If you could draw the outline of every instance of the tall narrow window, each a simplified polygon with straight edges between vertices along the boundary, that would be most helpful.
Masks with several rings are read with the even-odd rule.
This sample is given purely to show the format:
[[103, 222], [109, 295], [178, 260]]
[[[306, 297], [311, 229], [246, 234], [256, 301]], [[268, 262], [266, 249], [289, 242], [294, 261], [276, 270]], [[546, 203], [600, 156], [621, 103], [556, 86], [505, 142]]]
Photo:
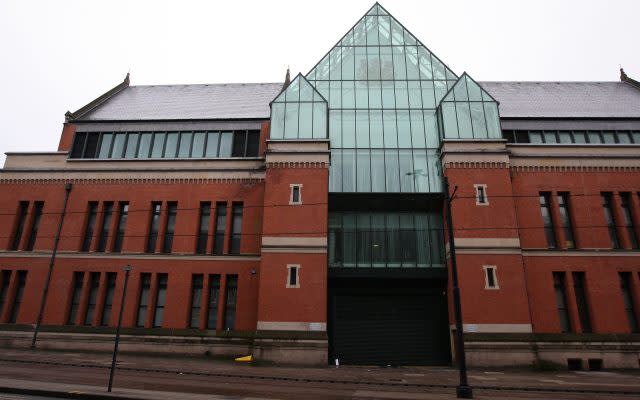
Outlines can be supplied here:
[[24, 292], [26, 284], [27, 271], [18, 271], [17, 283], [17, 287], [10, 315], [9, 322], [12, 323], [16, 323], [22, 301], [24, 296]]
[[627, 272], [620, 272], [619, 275], [621, 288], [624, 302], [625, 311], [630, 329], [632, 333], [639, 333], [637, 316], [633, 301], [632, 289], [631, 284], [631, 273]]
[[73, 289], [67, 321], [67, 325], [76, 325], [77, 313], [79, 308], [81, 297], [83, 285], [84, 276], [84, 272], [74, 272], [73, 281]]
[[164, 310], [166, 303], [167, 288], [168, 280], [168, 276], [165, 272], [157, 275], [157, 287], [155, 307], [153, 322], [153, 327], [162, 327], [163, 322], [164, 318]]
[[98, 204], [97, 202], [89, 202], [87, 222], [83, 240], [81, 251], [86, 252], [90, 250], [91, 244], [93, 238], [97, 216]]
[[115, 239], [113, 245], [113, 252], [121, 252], [124, 239], [125, 235], [125, 231], [128, 218], [128, 214], [129, 206], [127, 202], [119, 202], [119, 214], [116, 229], [116, 234]]
[[112, 272], [108, 272], [106, 278], [106, 288], [105, 297], [103, 305], [101, 323], [102, 326], [108, 326], [110, 321], [113, 306], [113, 302], [115, 294], [116, 280], [117, 274]]
[[233, 203], [232, 208], [232, 222], [230, 240], [230, 245], [229, 254], [240, 254], [240, 250], [242, 231], [243, 207], [243, 203]]
[[209, 275], [209, 294], [208, 298], [207, 319], [207, 329], [216, 329], [217, 325], [218, 306], [219, 302], [220, 284], [220, 275]]
[[226, 290], [225, 303], [225, 307], [224, 330], [233, 330], [235, 327], [236, 308], [238, 287], [238, 275], [227, 275]]
[[0, 274], [0, 279], [3, 279], [0, 283], [0, 318], [2, 318], [4, 307], [8, 295], [11, 278], [12, 271], [8, 270], [3, 270], [1, 276]]
[[592, 331], [588, 302], [586, 293], [585, 276], [585, 272], [573, 272], [572, 274], [577, 307], [582, 333], [591, 333]]
[[218, 202], [216, 205], [216, 221], [214, 243], [214, 249], [213, 253], [217, 255], [223, 254], [226, 225], [227, 208], [226, 203], [222, 202]]
[[150, 290], [151, 280], [151, 273], [142, 273], [141, 276], [140, 291], [136, 321], [136, 327], [144, 327], [146, 321], [147, 315], [148, 306]]
[[554, 272], [553, 275], [554, 287], [559, 318], [561, 331], [566, 333], [571, 331], [571, 327], [569, 315], [566, 298], [565, 276], [565, 272]]
[[146, 253], [154, 253], [155, 251], [159, 229], [161, 208], [161, 202], [152, 202], [152, 211], [151, 213], [149, 233], [147, 242]]
[[557, 197], [559, 207], [560, 221], [562, 230], [563, 229], [565, 240], [565, 247], [568, 249], [573, 249], [576, 247], [574, 237], [573, 229], [571, 221], [571, 217], [569, 205], [569, 193], [563, 192], [565, 193], [559, 193]]
[[540, 193], [539, 199], [540, 201], [541, 214], [543, 219], [544, 230], [548, 248], [556, 248], [557, 244], [555, 236], [554, 227], [551, 211], [550, 193]]
[[196, 251], [199, 254], [205, 254], [208, 242], [210, 214], [211, 212], [211, 202], [200, 202], [200, 219], [199, 224], [197, 244]]
[[624, 224], [628, 233], [629, 238], [630, 242], [632, 248], [637, 249], [638, 247], [638, 242], [634, 224], [633, 223], [631, 208], [631, 193], [620, 193], [621, 198], [622, 212]]
[[611, 247], [615, 249], [620, 248], [620, 244], [618, 236], [615, 218], [613, 212], [612, 193], [602, 193], [602, 202], [605, 219], [608, 228], [611, 246]]
[[204, 278], [202, 274], [197, 274], [192, 276], [191, 302], [190, 323], [190, 328], [200, 328], [200, 315], [202, 299], [203, 280]]
[[174, 236], [176, 220], [177, 210], [177, 203], [173, 202], [168, 202], [168, 214], [166, 222], [166, 226], [163, 245], [163, 253], [170, 253], [172, 249], [172, 245]]
[[298, 265], [288, 265], [287, 268], [288, 270], [286, 287], [289, 288], [298, 288], [300, 287], [299, 280], [299, 272], [300, 266]]
[[302, 196], [301, 192], [303, 184], [291, 184], [290, 187], [291, 191], [289, 204], [292, 205], [297, 205], [302, 204]]
[[474, 185], [476, 192], [476, 205], [487, 205], [489, 204], [486, 191], [487, 185], [485, 184], [476, 184]]
[[43, 212], [44, 202], [38, 201], [35, 202], [34, 211], [33, 222], [32, 224], [28, 242], [26, 248], [27, 252], [33, 250], [37, 236], [38, 232], [39, 226]]
[[100, 273], [96, 272], [92, 272], [90, 275], [89, 290], [89, 294], [86, 311], [84, 323], [86, 325], [91, 325], [93, 322], [95, 314], [95, 310], [97, 301], [99, 288], [100, 284]]
[[18, 218], [10, 250], [18, 250], [22, 236], [27, 217], [29, 202], [25, 201], [21, 201], [19, 204], [19, 208], [18, 212], [17, 217]]
[[103, 210], [102, 227], [100, 234], [97, 251], [100, 252], [104, 252], [106, 248], [107, 243], [109, 236], [109, 232], [112, 218], [113, 208], [113, 202], [105, 202], [103, 206]]
[[485, 272], [485, 289], [499, 289], [497, 277], [496, 272], [496, 266], [484, 266], [483, 268]]

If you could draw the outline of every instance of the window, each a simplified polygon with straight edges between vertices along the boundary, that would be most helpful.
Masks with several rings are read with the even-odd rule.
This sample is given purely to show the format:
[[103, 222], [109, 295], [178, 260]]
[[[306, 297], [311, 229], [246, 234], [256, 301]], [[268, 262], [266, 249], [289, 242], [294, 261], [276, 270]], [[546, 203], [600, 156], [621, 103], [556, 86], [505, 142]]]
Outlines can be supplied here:
[[567, 332], [571, 332], [571, 327], [566, 297], [565, 276], [565, 272], [553, 272], [553, 281], [558, 313], [559, 316], [561, 332], [565, 333]]
[[625, 192], [627, 193], [620, 193], [621, 198], [622, 214], [624, 224], [628, 233], [629, 238], [631, 246], [634, 250], [638, 248], [638, 241], [633, 221], [631, 209], [631, 193]]
[[97, 251], [100, 252], [104, 252], [106, 248], [109, 235], [110, 227], [112, 218], [113, 208], [113, 202], [105, 202], [103, 205], [103, 211], [102, 226], [99, 239]]
[[202, 274], [192, 275], [191, 302], [190, 322], [189, 326], [192, 328], [200, 328], [200, 315], [202, 299], [203, 281], [204, 278]]
[[158, 234], [160, 221], [161, 206], [161, 202], [153, 202], [151, 207], [151, 215], [149, 233], [147, 242], [146, 253], [153, 253], [155, 252]]
[[19, 204], [19, 208], [18, 212], [17, 217], [18, 218], [10, 250], [18, 250], [21, 241], [25, 223], [27, 218], [29, 203], [28, 201], [21, 201]]
[[608, 229], [611, 246], [614, 250], [620, 248], [620, 242], [618, 237], [616, 223], [612, 208], [612, 193], [602, 193], [602, 202], [605, 219]]
[[232, 206], [232, 220], [230, 240], [230, 245], [229, 254], [240, 254], [240, 248], [242, 232], [243, 207], [243, 203], [236, 203], [234, 202]]
[[105, 295], [102, 312], [101, 325], [104, 326], [108, 326], [110, 321], [114, 298], [115, 294], [116, 280], [117, 274], [112, 272], [107, 273], [106, 280], [106, 286], [107, 284]]
[[219, 302], [220, 284], [220, 275], [209, 275], [209, 292], [207, 310], [207, 329], [216, 329], [217, 325], [218, 306]]
[[592, 331], [588, 302], [586, 293], [585, 276], [584, 272], [572, 272], [574, 290], [580, 323], [582, 332], [585, 333], [591, 333]]
[[207, 249], [208, 240], [209, 232], [209, 226], [211, 210], [211, 202], [200, 202], [200, 217], [196, 250], [196, 254], [205, 254]]
[[17, 284], [17, 288], [14, 297], [14, 299], [9, 319], [9, 323], [16, 323], [22, 301], [24, 296], [24, 292], [26, 284], [27, 271], [18, 271]]
[[150, 290], [151, 280], [151, 274], [147, 273], [142, 273], [140, 280], [140, 291], [138, 303], [138, 307], [136, 319], [136, 327], [144, 327], [146, 322], [148, 306]]
[[498, 267], [494, 266], [490, 266], [486, 265], [487, 266], [483, 266], [483, 267], [485, 274], [485, 289], [499, 289], [499, 287], [496, 272]]
[[166, 222], [164, 239], [163, 246], [163, 253], [170, 253], [172, 249], [172, 245], [175, 231], [177, 211], [177, 202], [168, 202], [168, 214]]
[[291, 184], [290, 187], [291, 188], [289, 204], [291, 205], [295, 205], [302, 204], [301, 190], [303, 185], [301, 184]]
[[237, 301], [238, 283], [238, 275], [228, 275], [226, 285], [225, 307], [224, 328], [226, 330], [233, 330], [235, 326], [236, 306]]
[[100, 283], [100, 273], [96, 272], [92, 272], [90, 275], [89, 291], [90, 289], [88, 300], [87, 307], [84, 324], [87, 325], [92, 325], [94, 319], [95, 311]]
[[299, 288], [300, 286], [299, 279], [299, 275], [300, 265], [287, 265], [287, 271], [288, 269], [286, 288]]
[[76, 325], [77, 314], [79, 307], [82, 293], [84, 276], [84, 272], [74, 272], [73, 279], [73, 290], [71, 298], [70, 307], [67, 320], [67, 325]]
[[556, 133], [556, 131], [551, 131], [507, 130], [502, 130], [503, 137], [510, 143], [542, 143], [551, 144], [556, 143], [569, 144], [573, 143], [578, 144], [588, 144], [592, 145], [611, 144], [640, 144], [640, 136], [635, 132], [631, 132], [623, 130], [617, 131], [560, 131]]
[[7, 298], [10, 284], [12, 271], [8, 270], [3, 270], [0, 276], [1, 281], [0, 284], [0, 322], [3, 322], [2, 319], [4, 307], [6, 303]]
[[569, 193], [559, 193], [557, 197], [559, 207], [560, 223], [564, 233], [565, 245], [566, 249], [573, 249], [576, 247], [571, 220], [571, 217], [569, 205]]
[[152, 327], [162, 327], [163, 322], [164, 318], [164, 310], [166, 303], [168, 276], [165, 272], [157, 275], [157, 289], [156, 296], [154, 317]]
[[118, 220], [116, 228], [116, 234], [113, 246], [113, 252], [121, 252], [124, 239], [125, 235], [125, 231], [128, 217], [129, 204], [126, 202], [120, 202], [119, 207]]
[[226, 203], [222, 202], [218, 202], [216, 205], [216, 221], [214, 243], [214, 249], [213, 253], [217, 255], [223, 254], [225, 233], [226, 227], [226, 220], [227, 208]]
[[546, 192], [542, 192], [539, 197], [540, 203], [541, 213], [543, 220], [544, 231], [547, 242], [547, 248], [553, 249], [557, 247], [555, 232], [552, 216], [551, 209], [550, 197], [550, 193]]
[[637, 316], [633, 301], [631, 276], [631, 272], [620, 272], [619, 275], [621, 289], [624, 303], [625, 311], [630, 329], [632, 333], [639, 333]]
[[90, 251], [92, 241], [94, 233], [97, 216], [98, 204], [97, 202], [89, 202], [87, 221], [83, 240], [82, 244], [81, 251], [86, 252]]
[[475, 184], [474, 187], [476, 191], [476, 205], [488, 205], [489, 203], [487, 197], [486, 191], [487, 185], [485, 184]]
[[35, 202], [33, 220], [29, 237], [27, 245], [25, 250], [32, 251], [34, 247], [38, 232], [40, 222], [43, 212], [44, 202], [38, 201]]

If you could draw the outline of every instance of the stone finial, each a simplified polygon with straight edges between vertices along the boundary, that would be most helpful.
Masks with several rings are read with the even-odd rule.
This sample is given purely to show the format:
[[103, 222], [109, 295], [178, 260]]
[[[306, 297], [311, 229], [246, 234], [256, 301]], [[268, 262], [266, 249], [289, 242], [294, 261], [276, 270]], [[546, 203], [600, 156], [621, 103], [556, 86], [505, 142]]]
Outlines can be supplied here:
[[622, 81], [626, 81], [628, 77], [627, 76], [622, 67], [620, 67], [620, 80]]
[[291, 82], [290, 74], [290, 70], [288, 66], [286, 73], [285, 80], [282, 90], [284, 90], [288, 87]]

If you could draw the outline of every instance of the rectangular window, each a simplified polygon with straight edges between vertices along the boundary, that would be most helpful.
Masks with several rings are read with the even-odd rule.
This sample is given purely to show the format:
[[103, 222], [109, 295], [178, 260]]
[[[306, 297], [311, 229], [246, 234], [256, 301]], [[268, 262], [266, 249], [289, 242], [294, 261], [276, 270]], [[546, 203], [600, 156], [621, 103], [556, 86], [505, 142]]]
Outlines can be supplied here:
[[564, 192], [558, 194], [557, 199], [559, 207], [560, 223], [564, 233], [565, 239], [565, 247], [568, 249], [573, 249], [576, 247], [571, 219], [569, 204], [569, 193]]
[[116, 229], [116, 234], [115, 239], [113, 245], [113, 252], [121, 252], [125, 235], [125, 231], [128, 218], [129, 203], [125, 202], [119, 202], [119, 212], [117, 224]]
[[168, 202], [168, 214], [166, 222], [164, 239], [163, 246], [163, 253], [170, 253], [172, 249], [172, 245], [174, 236], [176, 222], [177, 210], [177, 202]]
[[21, 304], [24, 296], [24, 292], [26, 284], [27, 271], [18, 271], [17, 283], [17, 287], [13, 303], [11, 310], [9, 321], [11, 323], [16, 323], [18, 314], [19, 314]]
[[483, 266], [483, 268], [485, 272], [485, 289], [499, 289], [496, 272], [496, 266]]
[[199, 224], [197, 244], [196, 251], [197, 254], [205, 254], [207, 248], [209, 232], [208, 233], [210, 219], [211, 209], [211, 202], [200, 202], [200, 219]]
[[624, 303], [625, 311], [630, 329], [632, 333], [638, 333], [638, 323], [636, 311], [634, 305], [632, 291], [631, 272], [620, 272], [619, 275], [620, 282], [623, 298]]
[[92, 325], [94, 319], [95, 311], [100, 283], [100, 273], [96, 272], [92, 272], [90, 275], [89, 290], [90, 290], [88, 299], [87, 306], [84, 323], [86, 325]]
[[557, 246], [554, 227], [551, 210], [550, 193], [544, 192], [539, 194], [541, 213], [543, 220], [544, 230], [548, 248], [556, 248]]
[[24, 229], [27, 217], [29, 202], [27, 201], [20, 201], [19, 206], [17, 217], [17, 221], [15, 230], [10, 250], [18, 250]]
[[[3, 270], [0, 276], [1, 281], [0, 284], [0, 318], [2, 318], [2, 317], [8, 294], [12, 271], [8, 270]], [[0, 319], [0, 323], [2, 320]]]
[[159, 229], [161, 208], [161, 202], [153, 202], [151, 206], [151, 213], [149, 233], [147, 242], [146, 253], [154, 253], [155, 251]]
[[115, 294], [116, 280], [117, 274], [112, 272], [108, 272], [106, 278], [106, 286], [107, 284], [105, 295], [102, 312], [101, 325], [104, 326], [108, 326], [110, 321], [113, 306], [113, 302]]
[[226, 203], [222, 202], [218, 202], [216, 205], [216, 221], [213, 253], [217, 255], [223, 254], [225, 233], [226, 227], [226, 222], [227, 208]]
[[236, 309], [238, 286], [238, 275], [227, 275], [225, 305], [224, 330], [233, 330], [235, 326]]
[[104, 252], [106, 248], [107, 243], [109, 236], [110, 227], [112, 218], [113, 210], [113, 202], [106, 202], [103, 204], [103, 208], [102, 227], [100, 233], [97, 251], [100, 252]]
[[235, 131], [233, 135], [232, 157], [244, 157], [246, 148], [246, 131]]
[[481, 184], [478, 184], [474, 185], [476, 192], [476, 205], [488, 205], [489, 203], [487, 198], [486, 189], [487, 185]]
[[243, 207], [243, 203], [236, 203], [234, 202], [232, 206], [232, 222], [230, 240], [230, 245], [229, 254], [240, 254], [240, 248], [242, 232]]
[[192, 275], [191, 303], [190, 324], [190, 328], [200, 328], [200, 315], [202, 299], [203, 280], [204, 278], [202, 274]]
[[74, 272], [73, 279], [73, 290], [70, 305], [67, 322], [68, 325], [76, 325], [77, 314], [79, 307], [82, 293], [84, 276], [84, 272]]
[[98, 204], [97, 202], [89, 202], [87, 221], [81, 251], [86, 252], [90, 251], [91, 243], [93, 238], [97, 216]]
[[586, 293], [585, 276], [585, 272], [573, 272], [572, 274], [577, 307], [582, 333], [591, 333], [592, 331], [588, 302]]
[[289, 204], [292, 205], [297, 205], [302, 204], [302, 200], [301, 193], [302, 184], [291, 184], [290, 187], [291, 190], [290, 195], [290, 199]]
[[217, 325], [218, 306], [219, 302], [220, 284], [220, 275], [209, 275], [209, 292], [207, 314], [207, 329], [216, 329]]
[[288, 265], [287, 268], [288, 270], [286, 287], [289, 288], [298, 288], [300, 287], [299, 282], [299, 272], [300, 266], [298, 265]]
[[638, 242], [634, 224], [633, 223], [631, 208], [631, 193], [625, 192], [627, 193], [620, 193], [621, 198], [622, 214], [624, 221], [623, 221], [629, 236], [630, 243], [632, 248], [637, 249], [638, 247]]
[[136, 327], [144, 327], [146, 322], [148, 306], [150, 290], [151, 280], [151, 273], [142, 273], [140, 280], [140, 291], [138, 303], [138, 307], [136, 319]]
[[565, 272], [553, 272], [553, 279], [558, 313], [559, 317], [561, 332], [565, 333], [567, 332], [571, 332], [571, 327], [569, 314], [567, 304], [566, 297], [565, 276]]
[[32, 251], [34, 247], [38, 232], [39, 226], [43, 212], [44, 202], [40, 201], [35, 202], [33, 220], [29, 237], [27, 245], [25, 250]]
[[620, 248], [620, 244], [618, 236], [615, 218], [613, 213], [612, 192], [601, 193], [602, 197], [602, 202], [605, 219], [608, 228], [611, 246], [612, 248], [616, 249]]
[[162, 327], [163, 322], [164, 318], [164, 310], [166, 303], [168, 276], [165, 272], [157, 275], [157, 287], [155, 307], [154, 314], [153, 323], [153, 327]]
[[75, 136], [74, 141], [71, 152], [70, 158], [81, 158], [83, 153], [87, 134], [85, 133], [78, 132]]

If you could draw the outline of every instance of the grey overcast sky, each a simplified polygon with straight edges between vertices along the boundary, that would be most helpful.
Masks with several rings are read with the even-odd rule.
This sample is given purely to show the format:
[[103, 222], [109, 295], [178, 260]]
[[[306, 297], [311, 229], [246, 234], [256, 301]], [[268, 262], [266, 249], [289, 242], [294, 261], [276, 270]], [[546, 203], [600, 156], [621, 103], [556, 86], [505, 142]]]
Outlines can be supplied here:
[[[268, 1], [133, 1], [66, 1], [0, 0], [0, 146], [0, 165], [4, 165], [4, 153], [12, 151], [56, 151], [66, 110], [74, 111], [123, 80], [130, 70], [132, 85], [251, 82], [277, 82], [283, 80], [286, 68], [290, 66], [292, 73], [307, 72], [373, 4], [372, 0]], [[433, 1], [385, 0], [380, 3], [458, 74], [466, 71], [477, 80], [574, 81], [611, 81], [620, 79], [618, 69], [621, 64], [630, 76], [640, 80], [639, 22], [640, 0], [461, 0]]]

